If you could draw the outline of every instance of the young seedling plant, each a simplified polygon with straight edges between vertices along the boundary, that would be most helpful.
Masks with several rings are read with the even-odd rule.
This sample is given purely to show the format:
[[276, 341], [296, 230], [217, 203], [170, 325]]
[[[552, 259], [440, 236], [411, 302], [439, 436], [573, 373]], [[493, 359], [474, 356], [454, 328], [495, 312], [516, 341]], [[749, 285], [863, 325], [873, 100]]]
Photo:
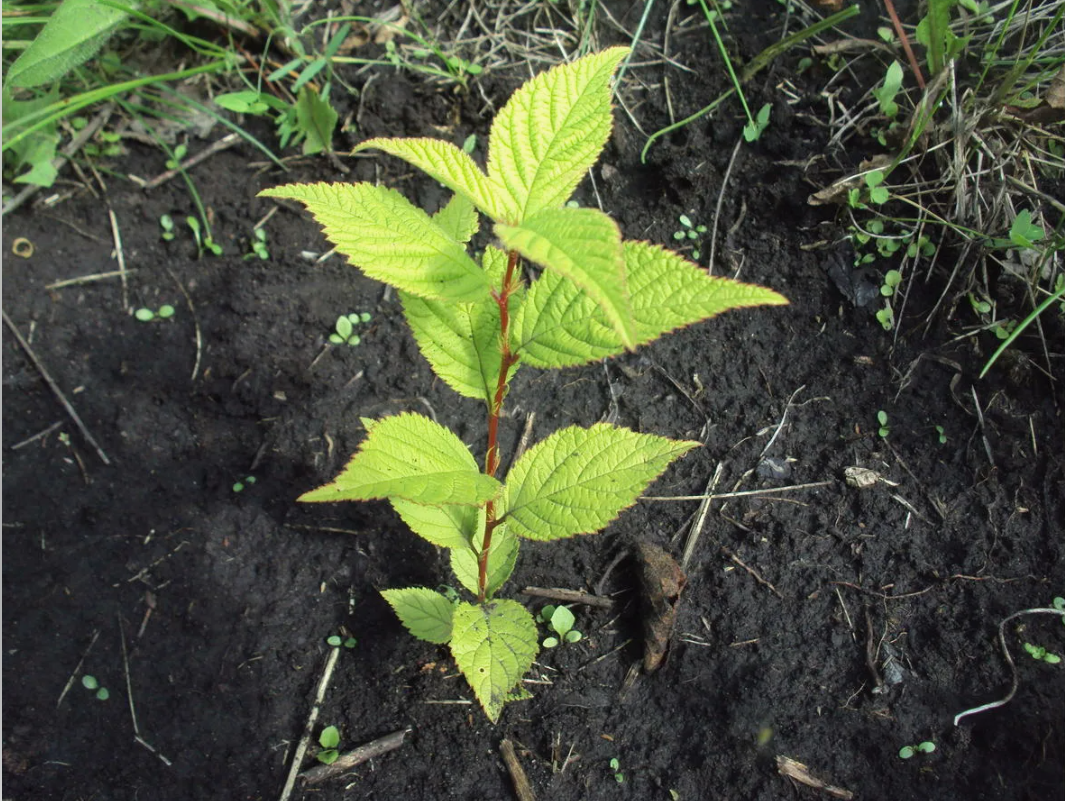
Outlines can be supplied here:
[[136, 309], [134, 313], [135, 319], [142, 322], [151, 322], [159, 320], [165, 320], [171, 318], [175, 313], [174, 307], [168, 304], [163, 304], [158, 310], [154, 311], [146, 307]]
[[318, 761], [326, 765], [331, 765], [338, 759], [339, 755], [338, 747], [340, 742], [340, 735], [337, 727], [332, 725], [324, 728], [320, 734], [318, 740], [322, 749], [317, 753], [316, 757]]
[[554, 631], [557, 636], [550, 636], [544, 639], [542, 644], [544, 648], [553, 648], [562, 643], [575, 643], [582, 639], [581, 632], [573, 628], [575, 624], [575, 616], [566, 606], [555, 606], [549, 605], [544, 607], [538, 617], [539, 621], [548, 625]]
[[352, 313], [338, 317], [335, 326], [335, 332], [329, 336], [329, 342], [335, 345], [341, 345], [345, 344], [354, 347], [360, 344], [361, 338], [354, 330], [355, 325], [368, 323], [373, 317], [367, 312], [361, 313]]
[[899, 752], [900, 759], [910, 759], [918, 753], [933, 753], [936, 748], [934, 742], [929, 741], [925, 741], [915, 745], [907, 745], [902, 747]]
[[[598, 532], [628, 507], [677, 458], [698, 445], [604, 424], [565, 427], [524, 451], [503, 477], [499, 430], [510, 382], [518, 368], [555, 369], [584, 364], [619, 354], [728, 309], [788, 302], [771, 290], [712, 276], [676, 254], [646, 242], [623, 241], [616, 222], [597, 209], [568, 207], [566, 203], [607, 142], [611, 129], [611, 78], [628, 50], [619, 46], [541, 73], [516, 91], [494, 119], [487, 145], [487, 171], [455, 144], [430, 138], [377, 138], [363, 142], [356, 150], [375, 148], [408, 161], [456, 193], [438, 213], [429, 216], [396, 191], [368, 183], [287, 185], [265, 190], [262, 195], [303, 201], [340, 252], [367, 275], [395, 287], [419, 348], [437, 375], [458, 393], [485, 404], [487, 450], [480, 466], [457, 434], [416, 412], [362, 422], [368, 433], [357, 453], [333, 482], [300, 496], [303, 502], [387, 499], [415, 534], [448, 551], [456, 579], [474, 598], [455, 600], [426, 586], [384, 590], [383, 596], [413, 636], [447, 646], [490, 720], [497, 721], [507, 701], [528, 697], [520, 682], [540, 649], [535, 619], [521, 603], [496, 596], [514, 568], [521, 540], [548, 541]], [[479, 213], [490, 219], [498, 245], [487, 245], [478, 264], [465, 248], [480, 226]], [[527, 283], [520, 266], [523, 259], [541, 268], [539, 277]]]

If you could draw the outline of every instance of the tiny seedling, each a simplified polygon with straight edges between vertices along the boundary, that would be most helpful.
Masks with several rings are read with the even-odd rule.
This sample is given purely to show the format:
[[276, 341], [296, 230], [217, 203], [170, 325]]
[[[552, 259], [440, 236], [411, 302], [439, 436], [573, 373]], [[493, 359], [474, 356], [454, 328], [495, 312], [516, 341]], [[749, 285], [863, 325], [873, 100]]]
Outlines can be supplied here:
[[136, 320], [143, 322], [150, 322], [169, 319], [175, 314], [175, 310], [173, 306], [165, 304], [154, 311], [146, 307], [139, 308], [133, 313]]
[[190, 216], [186, 218], [186, 222], [192, 233], [197, 246], [198, 256], [202, 256], [206, 249], [217, 256], [222, 255], [223, 251], [220, 245], [214, 242], [210, 234], [204, 234], [201, 227], [200, 221], [194, 217]]
[[109, 699], [109, 691], [104, 687], [100, 686], [96, 678], [92, 675], [87, 674], [82, 677], [82, 685], [88, 690], [95, 691], [96, 700], [105, 701]]
[[887, 438], [890, 433], [889, 419], [887, 413], [880, 409], [877, 414], [878, 426], [878, 435], [882, 438]]
[[1061, 597], [1055, 597], [1052, 602], [1052, 607], [1058, 610], [1063, 613], [1061, 621], [1065, 626], [1065, 598]]
[[[616, 222], [596, 208], [572, 208], [566, 204], [611, 137], [612, 76], [630, 49], [618, 46], [553, 68], [522, 85], [494, 118], [487, 143], [487, 171], [456, 144], [431, 138], [372, 138], [355, 149], [375, 148], [408, 161], [456, 193], [435, 215], [429, 215], [395, 190], [370, 183], [298, 184], [270, 188], [261, 195], [303, 201], [341, 253], [368, 275], [396, 288], [415, 341], [435, 373], [457, 393], [481, 402], [487, 418], [483, 467], [458, 435], [433, 419], [412, 412], [362, 421], [368, 435], [342, 472], [331, 482], [299, 497], [304, 502], [387, 500], [415, 534], [448, 551], [456, 580], [474, 598], [454, 600], [428, 587], [389, 589], [381, 592], [411, 635], [447, 646], [491, 722], [496, 722], [507, 702], [529, 697], [521, 680], [541, 648], [535, 618], [520, 602], [495, 596], [513, 572], [522, 539], [546, 542], [601, 531], [635, 500], [676, 459], [699, 444], [602, 424], [564, 427], [524, 451], [503, 476], [500, 428], [508, 423], [503, 408], [513, 376], [519, 368], [556, 369], [587, 364], [630, 351], [665, 334], [733, 308], [785, 304], [777, 292], [710, 275], [683, 257], [647, 242], [624, 242]], [[480, 213], [492, 221], [495, 240], [475, 259], [466, 248], [481, 226]], [[538, 276], [527, 283], [523, 259], [538, 266]]]
[[696, 226], [686, 214], [681, 214], [678, 219], [682, 227], [673, 233], [673, 239], [678, 242], [685, 241], [691, 241], [695, 244], [692, 253], [692, 259], [697, 260], [701, 257], [699, 241], [701, 236], [708, 231], [707, 226], [700, 224]]
[[882, 170], [875, 170], [865, 174], [865, 182], [868, 189], [868, 198], [870, 202], [877, 205], [881, 205], [887, 202], [890, 197], [890, 193], [886, 186], [883, 186], [886, 176]]
[[246, 485], [252, 485], [256, 483], [256, 477], [252, 475], [244, 477], [243, 481], [237, 481], [232, 486], [232, 491], [235, 493], [241, 493], [246, 487]]
[[463, 142], [461, 149], [468, 154], [472, 154], [476, 147], [477, 141], [477, 134], [470, 134]]
[[893, 61], [886, 71], [884, 80], [881, 86], [872, 90], [873, 95], [877, 99], [881, 113], [889, 119], [893, 119], [898, 115], [899, 107], [896, 98], [901, 88], [903, 77], [903, 69], [899, 62]]
[[749, 143], [757, 141], [768, 126], [771, 112], [771, 104], [766, 104], [762, 105], [754, 119], [749, 121], [743, 128], [743, 138]]
[[160, 215], [159, 221], [161, 229], [161, 239], [164, 241], [173, 241], [175, 238], [175, 225], [171, 216], [167, 214]]
[[172, 170], [176, 170], [181, 168], [181, 163], [187, 153], [187, 146], [184, 144], [179, 144], [172, 150], [172, 157], [165, 162], [167, 169]]
[[892, 269], [887, 272], [884, 277], [882, 286], [880, 288], [881, 295], [885, 297], [890, 297], [894, 295], [898, 286], [902, 279], [901, 273], [897, 270]]
[[1016, 247], [1034, 249], [1035, 243], [1045, 238], [1045, 231], [1038, 225], [1032, 222], [1032, 216], [1030, 211], [1026, 209], [1018, 213], [1011, 226], [1009, 234], [1010, 240]]
[[925, 741], [918, 744], [903, 746], [900, 750], [898, 755], [902, 759], [909, 759], [918, 753], [933, 753], [936, 749], [934, 742], [929, 741]]
[[893, 309], [890, 302], [886, 302], [884, 307], [876, 312], [876, 318], [886, 332], [893, 329], [895, 321]]
[[944, 427], [940, 425], [937, 425], [934, 427], [937, 434], [937, 439], [940, 444], [946, 444], [948, 440]]
[[1045, 662], [1054, 665], [1061, 663], [1061, 657], [1053, 653], [1048, 652], [1046, 648], [1025, 642], [1023, 645], [1025, 651], [1036, 660]]
[[625, 777], [620, 768], [620, 763], [619, 759], [615, 757], [609, 761], [609, 766], [614, 775], [615, 780], [618, 784], [625, 782]]
[[250, 244], [252, 252], [245, 255], [244, 259], [247, 260], [257, 257], [261, 260], [268, 260], [270, 256], [266, 242], [266, 233], [264, 229], [255, 227]]
[[555, 606], [549, 605], [544, 607], [539, 616], [540, 622], [547, 624], [558, 636], [550, 636], [545, 639], [542, 644], [544, 648], [553, 648], [562, 643], [576, 643], [582, 638], [582, 633], [574, 629], [575, 617], [571, 611], [565, 606]]
[[320, 734], [318, 739], [319, 743], [322, 748], [316, 755], [317, 760], [326, 765], [333, 764], [338, 759], [339, 755], [338, 747], [340, 742], [340, 735], [337, 727], [332, 725], [324, 728]]
[[343, 638], [339, 635], [330, 635], [326, 641], [328, 645], [338, 648], [342, 646], [348, 649], [353, 649], [357, 643], [357, 640], [353, 637], [348, 636]]
[[354, 332], [354, 327], [359, 324], [365, 324], [373, 318], [368, 312], [340, 315], [335, 324], [335, 332], [329, 336], [329, 342], [336, 345], [341, 345], [345, 344], [354, 347], [360, 344], [361, 340], [360, 336]]

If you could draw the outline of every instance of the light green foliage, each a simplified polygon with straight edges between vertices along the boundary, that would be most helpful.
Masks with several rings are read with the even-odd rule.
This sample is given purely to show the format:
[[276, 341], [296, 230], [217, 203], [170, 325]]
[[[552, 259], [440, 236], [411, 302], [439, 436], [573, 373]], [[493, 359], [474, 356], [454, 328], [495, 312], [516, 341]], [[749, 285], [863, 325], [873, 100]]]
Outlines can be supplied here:
[[303, 136], [302, 150], [305, 156], [331, 150], [332, 135], [338, 120], [338, 115], [326, 99], [322, 98], [313, 86], [305, 85], [299, 89], [295, 106], [296, 131]]
[[608, 216], [598, 210], [564, 207], [542, 211], [538, 216], [526, 219], [518, 226], [496, 225], [496, 233], [507, 247], [553, 272], [557, 272], [587, 294], [602, 310], [624, 345], [631, 348], [635, 346], [635, 323], [626, 284], [625, 263], [618, 226]]
[[100, 686], [98, 681], [93, 675], [87, 674], [82, 677], [81, 682], [84, 688], [93, 692], [97, 700], [104, 701], [109, 700], [109, 690], [105, 687]]
[[1018, 213], [1011, 226], [1009, 234], [1010, 240], [1016, 246], [1022, 248], [1035, 248], [1035, 243], [1045, 238], [1045, 232], [1040, 226], [1032, 222], [1032, 216], [1030, 211], [1026, 209]]
[[369, 276], [420, 297], [458, 302], [483, 300], [489, 290], [484, 271], [466, 254], [463, 244], [447, 233], [444, 228], [396, 191], [364, 183], [342, 184], [312, 184], [296, 184], [264, 190], [260, 195], [296, 199], [306, 205], [339, 251]]
[[357, 644], [357, 640], [353, 637], [342, 637], [339, 635], [331, 635], [325, 640], [329, 646], [338, 648], [342, 646], [348, 649], [353, 649]]
[[9, 68], [5, 82], [7, 86], [27, 88], [54, 82], [95, 55], [128, 14], [124, 11], [97, 0], [63, 0], [30, 45]]
[[902, 759], [909, 759], [918, 753], [933, 753], [936, 749], [935, 744], [930, 741], [925, 741], [915, 745], [908, 745], [901, 748], [898, 755]]
[[620, 771], [620, 760], [617, 758], [612, 758], [609, 762], [610, 770], [613, 771], [615, 781], [620, 784], [624, 782], [625, 780], [624, 774]]
[[883, 282], [880, 288], [880, 294], [885, 297], [890, 297], [894, 295], [902, 279], [901, 273], [897, 270], [888, 270], [884, 277]]
[[757, 141], [768, 126], [772, 105], [767, 103], [762, 106], [757, 113], [754, 119], [750, 120], [743, 128], [743, 137], [748, 143]]
[[889, 419], [887, 413], [882, 410], [877, 411], [878, 431], [878, 435], [882, 438], [887, 438], [890, 433]]
[[164, 241], [173, 241], [175, 238], [175, 225], [171, 216], [167, 214], [162, 214], [159, 219], [161, 231], [161, 239]]
[[688, 240], [694, 243], [694, 248], [692, 251], [692, 258], [697, 261], [701, 255], [699, 248], [699, 240], [701, 236], [707, 232], [707, 227], [701, 224], [695, 225], [687, 215], [681, 214], [678, 219], [682, 227], [680, 230], [674, 232], [673, 237], [674, 241], [683, 241]]
[[326, 726], [320, 734], [318, 739], [319, 743], [322, 748], [316, 755], [317, 760], [322, 763], [327, 765], [332, 764], [338, 759], [339, 755], [337, 748], [340, 742], [340, 737], [339, 732], [336, 726]]
[[151, 322], [157, 320], [163, 320], [171, 318], [175, 313], [174, 307], [165, 303], [156, 311], [146, 308], [139, 308], [133, 313], [136, 320], [143, 322]]
[[940, 444], [946, 444], [948, 440], [944, 427], [940, 425], [934, 426], [937, 435], [937, 439]]
[[620, 61], [629, 53], [628, 48], [614, 47], [538, 75], [518, 90], [496, 117], [490, 131], [488, 155], [488, 175], [505, 193], [504, 208], [508, 211], [506, 222], [522, 222], [542, 211], [562, 206], [597, 159], [609, 136], [612, 124], [610, 112], [611, 78]]
[[[520, 540], [513, 534], [508, 526], [504, 523], [495, 530], [489, 549], [486, 579], [486, 597], [491, 598], [509, 578], [516, 564], [520, 544]], [[473, 537], [471, 547], [454, 548], [450, 552], [452, 569], [461, 585], [474, 594], [479, 593], [479, 566], [478, 561], [482, 546], [481, 537]]]
[[[723, 278], [713, 277], [673, 252], [644, 242], [623, 242], [623, 254], [635, 325], [635, 346], [648, 343], [669, 332], [712, 317], [726, 310], [754, 306], [784, 304], [787, 300], [771, 290]], [[529, 289], [524, 303], [515, 318], [513, 344], [522, 354], [523, 362], [534, 367], [557, 368], [577, 365], [622, 353], [624, 348], [620, 338], [609, 324], [601, 308], [585, 293], [559, 275], [545, 272]]]
[[883, 83], [878, 87], [872, 90], [873, 95], [877, 99], [881, 113], [890, 119], [894, 119], [900, 110], [896, 98], [901, 88], [903, 77], [903, 70], [901, 64], [897, 61], [893, 61], [887, 69]]
[[1025, 642], [1023, 645], [1025, 651], [1037, 661], [1042, 661], [1048, 664], [1055, 665], [1061, 663], [1061, 657], [1053, 653], [1047, 651], [1045, 647], [1035, 645]]
[[205, 233], [201, 227], [200, 221], [195, 217], [190, 216], [186, 218], [186, 223], [192, 232], [197, 246], [198, 256], [202, 256], [206, 250], [217, 256], [222, 255], [223, 251], [220, 245], [214, 242], [209, 229]]
[[[412, 531], [438, 547], [447, 548], [457, 584], [476, 596], [476, 603], [423, 588], [388, 590], [383, 594], [413, 635], [447, 644], [490, 720], [497, 720], [506, 702], [529, 696], [519, 682], [539, 649], [535, 620], [519, 603], [494, 597], [515, 568], [521, 538], [546, 540], [599, 531], [627, 507], [677, 458], [697, 445], [604, 425], [564, 428], [529, 449], [514, 464], [502, 483], [495, 478], [501, 464], [498, 431], [511, 378], [522, 363], [539, 369], [572, 366], [611, 356], [729, 309], [788, 302], [774, 291], [708, 275], [678, 255], [644, 242], [623, 242], [617, 224], [603, 212], [571, 206], [570, 196], [605, 144], [610, 132], [610, 78], [628, 49], [615, 48], [551, 70], [518, 89], [492, 124], [485, 172], [464, 149], [437, 139], [371, 139], [356, 150], [374, 147], [412, 163], [455, 192], [455, 197], [431, 217], [394, 191], [367, 184], [282, 186], [262, 194], [301, 200], [340, 251], [364, 272], [396, 287], [417, 344], [435, 373], [459, 394], [484, 403], [488, 417], [487, 454], [482, 468], [457, 436], [428, 418], [409, 413], [365, 423], [369, 432], [358, 451], [335, 481], [300, 497], [304, 501], [387, 499]], [[488, 245], [477, 263], [465, 248], [479, 227], [478, 212], [489, 217], [506, 251]], [[551, 622], [560, 638], [576, 641], [571, 612], [562, 609]], [[545, 269], [527, 288], [521, 263], [523, 257]]]
[[394, 610], [402, 623], [414, 637], [430, 642], [441, 644], [448, 643], [452, 638], [453, 618], [455, 607], [446, 597], [437, 591], [418, 587], [384, 590], [381, 594]]
[[232, 486], [232, 491], [235, 493], [240, 493], [248, 486], [255, 484], [257, 479], [253, 474], [245, 477], [242, 481], [235, 482]]
[[187, 154], [187, 145], [183, 143], [175, 146], [172, 151], [172, 156], [166, 160], [165, 165], [167, 169], [174, 170], [181, 168], [181, 163]]
[[305, 502], [323, 502], [396, 498], [420, 504], [442, 506], [447, 505], [480, 506], [493, 498], [499, 491], [499, 481], [480, 472], [472, 455], [459, 438], [448, 429], [421, 415], [408, 413], [377, 421], [363, 420], [370, 433], [343, 471], [332, 483], [302, 495], [299, 500]]
[[877, 205], [881, 205], [887, 202], [890, 197], [890, 191], [883, 184], [885, 177], [884, 171], [879, 170], [875, 170], [865, 175], [865, 180], [868, 190], [868, 195], [869, 201]]
[[354, 347], [360, 344], [361, 338], [355, 331], [355, 326], [369, 322], [371, 318], [370, 314], [365, 312], [361, 313], [354, 312], [338, 317], [334, 327], [334, 332], [329, 337], [329, 342], [335, 345], [341, 345], [345, 344]]
[[560, 643], [574, 643], [582, 640], [582, 633], [574, 629], [575, 617], [567, 607], [549, 605], [544, 607], [538, 617], [539, 621], [550, 626], [557, 636], [549, 636], [543, 642], [543, 648], [549, 648], [557, 647]]
[[29, 118], [58, 101], [59, 93], [53, 90], [39, 97], [23, 101], [15, 100], [6, 85], [3, 91], [2, 111], [4, 130], [5, 160], [18, 175], [13, 182], [46, 187], [52, 186], [58, 173], [52, 162], [55, 157], [60, 138], [57, 127], [54, 123], [43, 127], [12, 143], [8, 133], [9, 126], [16, 127], [20, 120]]
[[519, 536], [537, 540], [549, 540], [598, 531], [634, 502], [642, 492], [674, 459], [700, 444], [638, 433], [604, 424], [598, 424], [587, 429], [575, 426], [558, 431], [531, 448], [518, 459], [508, 475], [504, 489], [503, 506], [508, 523]]
[[252, 252], [244, 256], [245, 260], [257, 257], [264, 261], [269, 259], [269, 251], [266, 242], [267, 239], [265, 230], [261, 228], [254, 228], [253, 234], [250, 244]]
[[490, 721], [496, 722], [509, 695], [529, 668], [537, 652], [537, 637], [535, 623], [530, 613], [516, 601], [496, 599], [482, 604], [459, 603], [454, 610], [451, 650], [457, 664], [471, 686]]

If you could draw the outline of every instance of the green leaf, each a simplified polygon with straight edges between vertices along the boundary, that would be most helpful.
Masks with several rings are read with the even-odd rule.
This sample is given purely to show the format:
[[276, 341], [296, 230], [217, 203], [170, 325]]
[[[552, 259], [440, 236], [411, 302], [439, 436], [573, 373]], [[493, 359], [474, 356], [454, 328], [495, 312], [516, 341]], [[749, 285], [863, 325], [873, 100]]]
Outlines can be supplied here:
[[1024, 209], [1017, 214], [1011, 226], [1009, 234], [1011, 242], [1015, 245], [1022, 248], [1033, 248], [1035, 242], [1044, 238], [1046, 232], [1038, 225], [1033, 223], [1030, 209]]
[[480, 506], [495, 496], [500, 488], [496, 479], [482, 474], [469, 450], [453, 432], [423, 416], [412, 413], [405, 413], [374, 422], [368, 420], [369, 434], [342, 472], [332, 483], [306, 493], [298, 499], [303, 502], [324, 502], [396, 498], [428, 505], [450, 505]]
[[567, 633], [571, 631], [575, 623], [575, 617], [571, 611], [565, 606], [558, 606], [553, 612], [550, 623], [553, 630], [561, 637], [565, 637]]
[[490, 132], [488, 152], [488, 177], [503, 190], [506, 222], [519, 223], [544, 210], [562, 206], [597, 159], [609, 137], [612, 125], [610, 80], [619, 63], [630, 51], [625, 47], [613, 47], [541, 73], [518, 89], [495, 117]]
[[504, 216], [500, 205], [502, 193], [474, 161], [471, 156], [450, 142], [429, 138], [375, 138], [363, 142], [351, 152], [355, 153], [370, 148], [376, 148], [403, 159], [426, 173], [455, 192], [465, 196], [479, 209], [493, 219], [500, 219]]
[[471, 201], [463, 195], [455, 194], [448, 203], [433, 216], [433, 220], [454, 240], [461, 243], [468, 243], [479, 228], [479, 220], [477, 212]]
[[443, 644], [452, 639], [453, 616], [455, 609], [454, 605], [441, 593], [426, 588], [414, 587], [410, 588], [383, 590], [381, 594], [392, 607], [403, 625], [415, 638], [434, 643]]
[[434, 372], [460, 395], [490, 403], [494, 393], [501, 362], [499, 343], [500, 326], [499, 307], [493, 302], [457, 304], [419, 298], [407, 293], [400, 293], [404, 313], [420, 350], [432, 367]]
[[297, 129], [306, 135], [303, 145], [303, 153], [307, 155], [332, 151], [332, 135], [338, 120], [338, 114], [325, 99], [321, 98], [314, 87], [307, 85], [300, 88], [295, 107], [296, 113]]
[[336, 748], [340, 742], [340, 735], [337, 727], [332, 725], [324, 728], [320, 734], [319, 739], [319, 744], [325, 748]]
[[531, 665], [538, 651], [536, 627], [531, 615], [524, 607], [512, 600], [495, 600], [478, 605], [461, 602], [455, 607], [450, 647], [457, 664], [469, 683], [490, 721], [495, 724], [511, 693]]
[[428, 506], [394, 498], [391, 501], [392, 506], [413, 532], [438, 547], [457, 549], [470, 549], [475, 535], [483, 531], [485, 523], [485, 508], [466, 506]]
[[423, 211], [412, 204], [398, 192], [366, 183], [338, 184], [317, 183], [284, 185], [261, 191], [260, 196], [295, 199], [305, 204], [338, 250], [369, 276], [421, 297], [462, 302], [484, 299], [488, 291], [488, 281], [483, 270], [466, 254], [464, 247]]
[[658, 436], [642, 434], [604, 424], [598, 424], [587, 429], [575, 426], [560, 430], [531, 448], [517, 460], [507, 477], [503, 493], [504, 520], [518, 536], [539, 540], [552, 540], [579, 534], [599, 531], [636, 500], [646, 487], [661, 474], [672, 461], [700, 443], [689, 441], [677, 441]]
[[582, 289], [597, 303], [625, 346], [630, 348], [635, 346], [635, 325], [631, 305], [619, 229], [612, 219], [598, 210], [565, 207], [546, 210], [516, 226], [497, 224], [495, 230], [508, 249], [516, 250], [523, 256], [565, 277]]
[[64, 0], [56, 9], [48, 21], [28, 47], [11, 65], [7, 73], [6, 86], [29, 88], [56, 81], [94, 56], [102, 47], [127, 15], [125, 11], [95, 0]]
[[[486, 586], [486, 594], [490, 599], [509, 578], [516, 564], [520, 544], [520, 540], [512, 534], [504, 524], [496, 527], [493, 532], [487, 567]], [[478, 594], [479, 572], [479, 557], [481, 550], [481, 543], [475, 539], [472, 543], [474, 547], [456, 548], [450, 552], [452, 569], [460, 583], [473, 594]]]
[[[635, 345], [645, 344], [671, 331], [712, 317], [727, 310], [764, 305], [784, 305], [789, 301], [772, 290], [720, 277], [708, 276], [705, 270], [666, 249], [643, 242], [624, 242], [623, 250], [633, 313], [636, 323]], [[512, 348], [521, 354], [523, 363], [540, 368], [557, 368], [577, 365], [615, 355], [623, 351], [622, 343], [597, 304], [575, 284], [554, 273], [546, 272], [530, 287], [514, 321]]]

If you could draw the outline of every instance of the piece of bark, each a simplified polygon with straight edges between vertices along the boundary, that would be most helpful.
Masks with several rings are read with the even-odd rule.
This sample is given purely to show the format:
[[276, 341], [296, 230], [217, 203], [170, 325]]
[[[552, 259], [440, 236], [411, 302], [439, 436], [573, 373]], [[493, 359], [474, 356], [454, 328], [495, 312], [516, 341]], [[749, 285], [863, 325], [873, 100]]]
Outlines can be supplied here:
[[505, 738], [500, 745], [500, 750], [514, 786], [516, 795], [519, 801], [535, 801], [535, 795], [523, 768], [518, 759], [513, 742]]
[[635, 551], [638, 576], [641, 588], [645, 646], [643, 666], [646, 673], [651, 673], [658, 669], [666, 655], [676, 618], [676, 608], [686, 580], [684, 572], [673, 557], [660, 547], [646, 543], [639, 543]]

